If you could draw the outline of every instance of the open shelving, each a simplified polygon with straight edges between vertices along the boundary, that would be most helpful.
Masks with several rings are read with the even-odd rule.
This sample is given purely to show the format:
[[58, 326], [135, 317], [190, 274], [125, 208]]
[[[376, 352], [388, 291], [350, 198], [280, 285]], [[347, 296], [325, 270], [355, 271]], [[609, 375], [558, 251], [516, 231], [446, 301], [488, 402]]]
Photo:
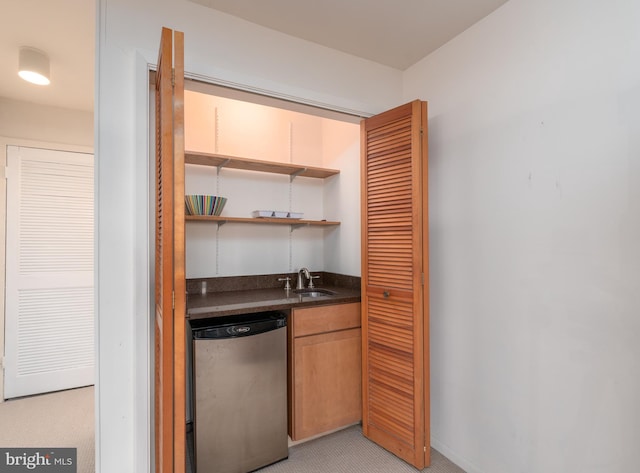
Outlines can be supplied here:
[[[185, 151], [185, 164], [199, 165], [216, 167], [219, 169], [226, 168], [268, 173], [288, 175], [291, 180], [299, 176], [304, 177], [322, 179], [339, 174], [340, 170], [288, 163], [284, 163], [232, 156], [221, 154]], [[292, 229], [307, 226], [332, 226], [341, 225], [338, 221], [293, 219], [287, 218], [270, 218], [266, 217], [252, 218], [200, 215], [185, 215], [185, 221], [215, 222], [219, 226], [228, 222], [237, 223], [264, 224], [289, 225]]]

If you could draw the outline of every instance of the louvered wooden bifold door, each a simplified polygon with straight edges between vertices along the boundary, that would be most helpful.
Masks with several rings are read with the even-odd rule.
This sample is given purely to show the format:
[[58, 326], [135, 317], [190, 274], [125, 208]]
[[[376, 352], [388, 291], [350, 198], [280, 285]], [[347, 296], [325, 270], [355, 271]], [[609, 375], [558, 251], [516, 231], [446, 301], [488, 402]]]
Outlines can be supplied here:
[[186, 389], [185, 374], [185, 295], [184, 228], [184, 94], [183, 34], [163, 27], [156, 77], [156, 170], [155, 319], [155, 465], [157, 473], [183, 473], [185, 469], [186, 436], [185, 393]]
[[415, 101], [363, 121], [361, 126], [362, 170], [362, 220], [363, 348], [363, 433], [369, 438], [419, 469], [429, 464], [429, 401], [428, 334], [427, 179], [426, 102]]

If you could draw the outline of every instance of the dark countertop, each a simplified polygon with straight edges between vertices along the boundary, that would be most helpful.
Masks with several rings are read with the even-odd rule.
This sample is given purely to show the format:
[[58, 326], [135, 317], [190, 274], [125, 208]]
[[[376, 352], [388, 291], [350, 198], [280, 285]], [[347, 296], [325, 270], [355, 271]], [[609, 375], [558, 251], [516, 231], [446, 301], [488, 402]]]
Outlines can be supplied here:
[[334, 291], [336, 294], [319, 297], [304, 297], [293, 292], [293, 290], [287, 291], [281, 288], [273, 288], [216, 292], [211, 292], [204, 295], [200, 294], [187, 294], [187, 319], [193, 320], [239, 314], [276, 310], [287, 310], [292, 308], [355, 302], [360, 302], [361, 293], [359, 289], [344, 287], [323, 285], [318, 288]]

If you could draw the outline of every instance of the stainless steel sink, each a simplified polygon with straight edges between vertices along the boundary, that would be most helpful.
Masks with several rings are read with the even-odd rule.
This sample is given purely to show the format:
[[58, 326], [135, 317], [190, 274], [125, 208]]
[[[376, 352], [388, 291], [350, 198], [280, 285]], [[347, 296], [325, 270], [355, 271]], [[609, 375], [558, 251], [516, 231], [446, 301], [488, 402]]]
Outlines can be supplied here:
[[319, 288], [305, 288], [303, 289], [297, 289], [293, 290], [294, 293], [299, 295], [303, 297], [322, 297], [336, 294], [335, 292], [330, 290]]

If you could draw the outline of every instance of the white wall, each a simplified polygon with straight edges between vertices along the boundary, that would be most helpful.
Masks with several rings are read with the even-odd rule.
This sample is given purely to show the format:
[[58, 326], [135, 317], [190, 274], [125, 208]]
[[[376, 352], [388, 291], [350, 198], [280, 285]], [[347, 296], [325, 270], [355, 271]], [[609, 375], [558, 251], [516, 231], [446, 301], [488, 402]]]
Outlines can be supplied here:
[[640, 297], [640, 119], [640, 3], [635, 0], [510, 0], [501, 8], [405, 72], [405, 101], [417, 97], [429, 100], [431, 286], [432, 430], [434, 446], [472, 473], [585, 472], [622, 473], [639, 470], [640, 416], [638, 409], [640, 394]]
[[325, 236], [326, 246], [324, 258], [324, 267], [326, 271], [341, 274], [356, 276], [361, 276], [361, 237], [360, 162], [360, 128], [358, 124], [346, 123], [334, 120], [324, 120], [323, 125], [323, 149], [325, 166], [341, 170], [340, 175], [328, 178], [324, 188], [324, 210], [325, 218], [329, 220], [337, 220], [341, 222], [340, 226], [325, 230]]
[[97, 189], [97, 281], [98, 293], [97, 452], [96, 467], [98, 472], [140, 472], [149, 470], [150, 410], [150, 376], [151, 276], [149, 205], [144, 197], [149, 196], [148, 91], [146, 63], [155, 63], [161, 27], [168, 26], [185, 32], [186, 69], [193, 73], [305, 100], [368, 113], [378, 112], [399, 104], [401, 96], [401, 72], [271, 31], [183, 0], [99, 0], [97, 27], [96, 149]]
[[[0, 97], [0, 249], [0, 285], [3, 289], [0, 293], [0, 354], [4, 354], [4, 308], [5, 258], [6, 182], [4, 178], [4, 171], [6, 164], [6, 149], [8, 145], [25, 146], [75, 151], [92, 152], [93, 138], [93, 114], [89, 112], [58, 108], [33, 104]], [[0, 402], [3, 402], [3, 377], [0, 375]]]
[[23, 139], [36, 140], [43, 142], [69, 144], [83, 146], [93, 146], [93, 113], [89, 112], [41, 105], [0, 97], [0, 136]]

